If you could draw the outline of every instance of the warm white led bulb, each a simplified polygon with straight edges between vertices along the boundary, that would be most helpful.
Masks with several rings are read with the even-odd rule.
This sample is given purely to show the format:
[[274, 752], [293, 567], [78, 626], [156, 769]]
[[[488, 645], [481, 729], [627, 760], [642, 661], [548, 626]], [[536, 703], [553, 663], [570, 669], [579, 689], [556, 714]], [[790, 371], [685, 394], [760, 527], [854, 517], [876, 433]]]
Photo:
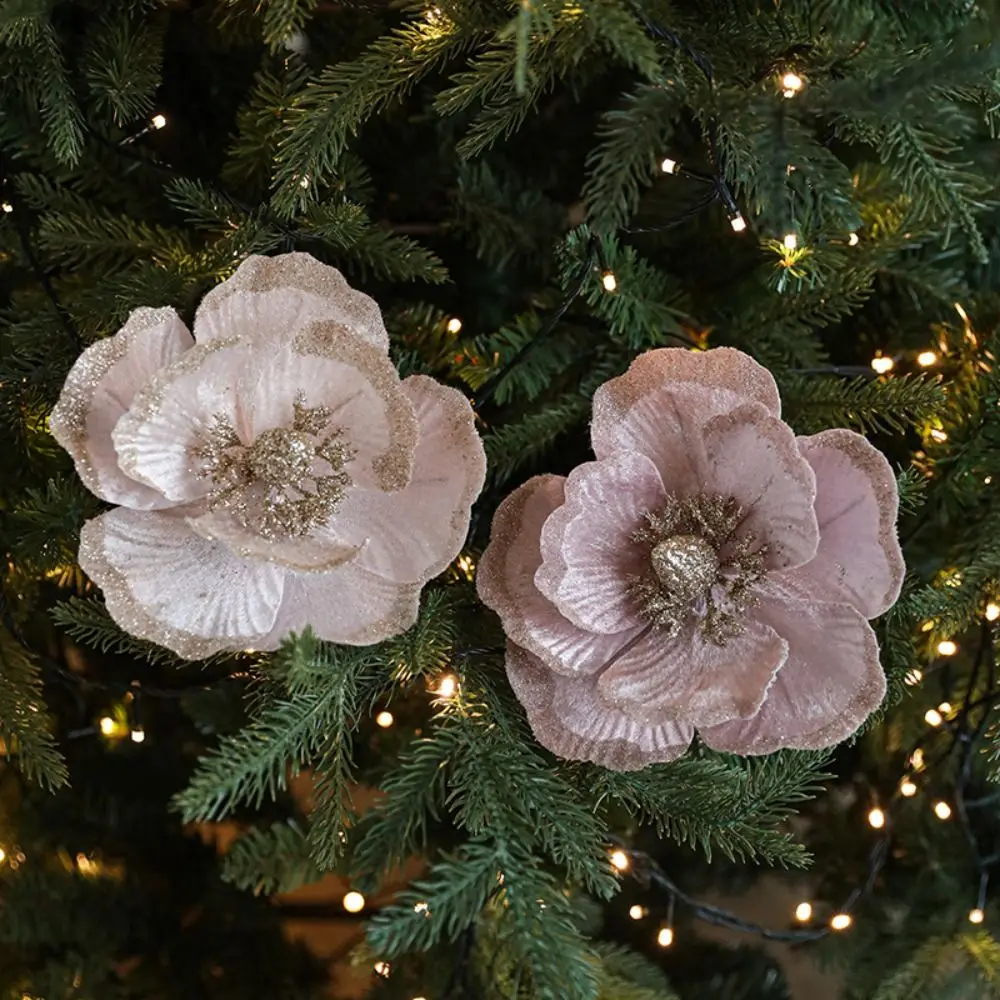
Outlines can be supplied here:
[[364, 895], [356, 891], [350, 891], [343, 897], [342, 904], [345, 910], [350, 913], [359, 913], [364, 909], [366, 902]]
[[929, 350], [925, 350], [918, 354], [916, 359], [918, 364], [922, 367], [930, 367], [937, 363], [938, 358], [936, 352]]
[[874, 829], [881, 829], [885, 827], [886, 823], [886, 815], [882, 809], [875, 807], [869, 811], [867, 819], [870, 826]]
[[630, 919], [639, 920], [645, 917], [648, 911], [642, 906], [637, 904], [630, 907], [629, 912]]
[[458, 689], [458, 679], [452, 674], [446, 674], [440, 678], [436, 694], [442, 698], [450, 698], [454, 696]]
[[936, 727], [941, 725], [943, 720], [941, 713], [935, 709], [932, 708], [927, 711], [924, 716], [925, 722], [932, 727]]
[[913, 668], [904, 675], [904, 682], [909, 686], [914, 686], [920, 683], [923, 677], [922, 671], [918, 668]]
[[657, 945], [664, 948], [670, 947], [674, 940], [674, 933], [672, 928], [668, 927], [664, 927], [659, 930], [657, 937]]
[[629, 857], [623, 850], [617, 849], [612, 852], [610, 856], [610, 860], [613, 867], [620, 872], [625, 872], [629, 870], [631, 863]]
[[662, 172], [668, 174], [675, 174], [678, 169], [678, 162], [668, 157], [662, 160], [661, 167]]
[[794, 251], [798, 245], [798, 239], [796, 233], [788, 233], [783, 237], [782, 244], [786, 251]]
[[391, 972], [391, 966], [389, 962], [383, 961], [376, 961], [373, 967], [376, 974], [384, 978], [388, 978]]
[[3, 212], [9, 214], [14, 211], [13, 205], [9, 202], [4, 201], [0, 206]]
[[837, 913], [830, 919], [830, 925], [833, 930], [840, 931], [848, 929], [852, 925], [853, 921], [852, 917], [846, 913]]
[[810, 902], [804, 901], [797, 905], [795, 912], [795, 919], [801, 923], [805, 923], [811, 920], [813, 913], [813, 908]]
[[737, 233], [744, 232], [747, 228], [747, 223], [745, 218], [738, 212], [730, 217], [730, 224], [733, 231]]
[[857, 246], [860, 242], [860, 238], [857, 233], [853, 232], [849, 234], [848, 241], [848, 245], [852, 247]]
[[602, 275], [601, 279], [603, 288], [610, 293], [616, 291], [617, 287], [617, 280], [612, 271], [605, 271]]
[[969, 922], [976, 924], [980, 924], [984, 922], [985, 916], [984, 910], [978, 907], [971, 910], [968, 915]]
[[987, 604], [985, 611], [985, 616], [988, 621], [992, 622], [1000, 618], [1000, 605], [991, 602]]
[[116, 729], [116, 724], [113, 718], [106, 716], [101, 718], [99, 724], [101, 733], [106, 736], [110, 736], [113, 735]]
[[456, 334], [462, 330], [462, 320], [457, 317], [452, 317], [447, 324], [447, 329], [449, 333]]
[[937, 651], [940, 656], [952, 656], [956, 654], [958, 650], [957, 644], [951, 640], [941, 640], [937, 646]]
[[803, 79], [795, 72], [789, 71], [784, 74], [781, 79], [781, 83], [786, 97], [793, 96], [803, 89], [804, 83]]
[[916, 784], [910, 778], [904, 778], [899, 787], [901, 795], [905, 797], [912, 797], [916, 794], [918, 789]]
[[162, 114], [155, 114], [151, 120], [151, 124], [154, 129], [161, 130], [167, 125], [167, 118]]
[[141, 727], [131, 730], [130, 737], [133, 742], [139, 744], [144, 742], [145, 738], [145, 732]]
[[942, 820], [947, 820], [951, 817], [952, 813], [950, 805], [941, 799], [934, 804], [933, 809], [936, 816]]
[[394, 718], [391, 712], [384, 710], [377, 714], [375, 720], [377, 725], [382, 728], [390, 728], [394, 722]]
[[874, 371], [879, 374], [884, 374], [892, 370], [894, 366], [894, 361], [891, 357], [880, 355], [876, 355], [871, 362], [871, 366]]

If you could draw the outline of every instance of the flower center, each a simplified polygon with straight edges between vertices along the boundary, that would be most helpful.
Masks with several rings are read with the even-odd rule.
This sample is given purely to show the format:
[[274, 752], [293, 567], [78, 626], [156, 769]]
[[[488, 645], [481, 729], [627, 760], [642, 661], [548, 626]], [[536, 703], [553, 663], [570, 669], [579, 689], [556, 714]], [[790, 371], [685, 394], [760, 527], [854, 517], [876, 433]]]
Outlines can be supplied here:
[[243, 527], [266, 538], [302, 536], [330, 519], [352, 483], [344, 468], [353, 457], [353, 451], [341, 441], [342, 430], [328, 427], [332, 412], [326, 407], [307, 407], [300, 393], [295, 402], [293, 425], [265, 430], [249, 445], [244, 445], [228, 418], [217, 416], [208, 439], [194, 454], [204, 462], [198, 476], [212, 480], [213, 487], [208, 497], [209, 509], [228, 509]]
[[686, 498], [670, 496], [662, 509], [645, 513], [646, 525], [633, 534], [635, 542], [649, 546], [650, 574], [632, 580], [631, 589], [642, 616], [671, 636], [677, 635], [691, 619], [709, 641], [721, 646], [744, 630], [747, 609], [758, 602], [752, 588], [763, 577], [767, 545], [757, 545], [753, 532], [745, 531], [737, 538], [737, 530], [748, 512], [733, 498], [712, 494], [702, 494]]

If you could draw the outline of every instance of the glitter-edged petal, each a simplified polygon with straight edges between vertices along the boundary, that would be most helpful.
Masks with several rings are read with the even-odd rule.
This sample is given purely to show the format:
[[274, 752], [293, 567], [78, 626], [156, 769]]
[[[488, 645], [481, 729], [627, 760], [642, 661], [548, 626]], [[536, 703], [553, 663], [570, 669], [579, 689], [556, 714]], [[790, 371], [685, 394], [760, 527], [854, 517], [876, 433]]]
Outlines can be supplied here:
[[117, 455], [112, 442], [112, 431], [138, 391], [161, 369], [175, 361], [193, 346], [193, 338], [174, 310], [141, 308], [133, 311], [126, 323], [114, 336], [94, 343], [86, 349], [72, 367], [48, 424], [54, 437], [72, 456], [81, 479], [90, 490], [107, 501], [136, 509], [153, 509], [171, 506], [171, 502], [156, 490], [133, 479], [119, 468]]
[[764, 598], [757, 616], [777, 629], [789, 644], [788, 659], [779, 671], [759, 712], [752, 718], [701, 729], [701, 737], [715, 749], [742, 754], [766, 754], [782, 748], [810, 750], [832, 746], [851, 736], [881, 703], [886, 687], [875, 634], [861, 613], [849, 605]]
[[743, 632], [721, 647], [708, 642], [692, 627], [671, 640], [654, 630], [620, 656], [599, 678], [598, 690], [605, 700], [620, 707], [632, 717], [651, 723], [679, 720], [698, 726], [708, 726], [736, 718], [748, 718], [758, 711], [775, 676], [786, 659], [788, 645], [773, 629], [759, 622], [748, 621]]
[[820, 534], [819, 548], [813, 561], [781, 575], [792, 585], [815, 600], [850, 603], [869, 619], [884, 613], [897, 600], [905, 573], [905, 564], [896, 533], [898, 494], [895, 477], [887, 458], [860, 435], [846, 429], [835, 429], [797, 440], [801, 451], [814, 470], [817, 482], [816, 512]]
[[476, 582], [481, 601], [500, 615], [505, 633], [515, 643], [536, 656], [554, 672], [569, 675], [583, 675], [596, 673], [626, 644], [641, 632], [641, 628], [613, 635], [594, 634], [579, 628], [563, 617], [535, 586], [534, 576], [541, 563], [540, 536], [543, 523], [564, 500], [564, 478], [545, 474], [532, 478], [504, 499], [494, 515], [489, 544], [478, 564]]
[[801, 454], [792, 430], [757, 404], [747, 404], [711, 419], [703, 429], [707, 465], [705, 487], [708, 491], [735, 498], [748, 512], [740, 531], [752, 531], [757, 541], [768, 545], [765, 562], [770, 570], [803, 565], [815, 556], [819, 541], [819, 531], [814, 505], [816, 497], [816, 479], [811, 466]]
[[84, 571], [103, 589], [109, 613], [126, 632], [169, 648], [182, 657], [196, 660], [220, 651], [253, 647], [271, 631], [282, 596], [285, 572], [271, 565], [247, 562], [231, 554], [223, 545], [205, 540], [189, 530], [182, 517], [174, 513], [134, 511], [118, 507], [82, 526], [79, 562]]
[[320, 638], [333, 642], [352, 645], [370, 645], [404, 632], [416, 622], [419, 611], [420, 585], [392, 583], [354, 564], [348, 564], [326, 573], [318, 574], [287, 573], [283, 600], [271, 633], [256, 644], [258, 649], [275, 649], [290, 632], [300, 632], [309, 625]]
[[641, 452], [656, 463], [667, 491], [685, 496], [698, 490], [697, 480], [702, 467], [699, 427], [709, 418], [747, 402], [758, 402], [776, 417], [780, 415], [780, 402], [775, 381], [769, 372], [743, 353], [726, 347], [702, 352], [666, 347], [639, 355], [625, 374], [602, 385], [594, 394], [591, 436], [594, 451], [599, 460], [626, 451]]
[[350, 287], [339, 271], [320, 262], [307, 253], [296, 252], [273, 257], [249, 256], [229, 279], [207, 293], [198, 309], [194, 325], [196, 340], [200, 343], [237, 336], [258, 335], [289, 338], [317, 320], [328, 320], [346, 327], [368, 343], [384, 352], [388, 350], [388, 338], [378, 305], [367, 295]]
[[646, 552], [631, 538], [645, 523], [643, 515], [662, 506], [665, 500], [663, 484], [654, 463], [639, 453], [626, 453], [602, 461], [586, 463], [574, 469], [565, 483], [565, 503], [553, 512], [541, 529], [542, 564], [534, 576], [537, 589], [572, 623], [589, 632], [608, 634], [623, 632], [642, 624], [630, 585], [647, 567]]
[[471, 508], [481, 489], [486, 474], [486, 459], [481, 440], [475, 429], [473, 411], [465, 395], [424, 376], [412, 376], [403, 382], [403, 391], [413, 406], [419, 428], [411, 481], [404, 489], [393, 493], [361, 489], [351, 490], [337, 513], [333, 527], [360, 550], [358, 564], [387, 579], [402, 583], [422, 583], [441, 573], [457, 555], [467, 535]]
[[617, 771], [637, 770], [651, 764], [676, 760], [685, 753], [693, 737], [693, 727], [684, 723], [671, 723], [651, 726], [634, 720], [601, 699], [591, 678], [571, 678], [554, 675], [536, 658], [510, 641], [507, 645], [506, 668], [512, 688], [526, 710], [531, 728], [540, 743], [558, 756], [566, 759], [589, 761]]

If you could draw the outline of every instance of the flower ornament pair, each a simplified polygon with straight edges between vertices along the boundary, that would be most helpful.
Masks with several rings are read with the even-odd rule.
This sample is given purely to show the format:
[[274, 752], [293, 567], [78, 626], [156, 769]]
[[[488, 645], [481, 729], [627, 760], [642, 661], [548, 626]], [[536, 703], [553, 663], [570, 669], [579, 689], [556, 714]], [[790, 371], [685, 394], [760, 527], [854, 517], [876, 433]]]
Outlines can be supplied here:
[[[595, 394], [592, 439], [596, 459], [563, 476], [536, 476], [500, 504], [478, 573], [479, 597], [500, 615], [507, 634], [507, 672], [539, 741], [558, 755], [627, 770], [683, 755], [696, 731], [709, 746], [744, 754], [832, 745], [854, 732], [885, 694], [877, 644], [869, 623], [897, 597], [904, 568], [895, 533], [897, 487], [887, 460], [860, 436], [842, 429], [798, 439], [781, 419], [777, 389], [769, 373], [739, 351], [651, 350]], [[222, 650], [275, 648], [286, 634], [309, 625], [325, 640], [365, 646], [404, 631], [416, 618], [421, 588], [458, 555], [485, 475], [485, 456], [466, 397], [424, 376], [400, 379], [388, 357], [388, 339], [377, 304], [307, 254], [251, 258], [202, 300], [190, 333], [172, 309], [138, 309], [115, 336], [90, 346], [73, 367], [49, 424], [92, 492], [118, 506], [83, 526], [79, 564], [103, 590], [110, 614], [126, 630], [194, 659]]]

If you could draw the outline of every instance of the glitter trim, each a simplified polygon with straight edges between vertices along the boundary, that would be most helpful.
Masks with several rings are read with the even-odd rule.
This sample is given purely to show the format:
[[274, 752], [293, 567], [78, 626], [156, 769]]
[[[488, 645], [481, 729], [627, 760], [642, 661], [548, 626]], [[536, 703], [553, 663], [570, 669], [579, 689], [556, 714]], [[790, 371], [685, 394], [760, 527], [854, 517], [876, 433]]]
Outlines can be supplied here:
[[[403, 391], [398, 373], [385, 353], [358, 338], [351, 330], [334, 321], [317, 321], [295, 336], [293, 347], [300, 355], [321, 357], [349, 365], [360, 372], [383, 401], [389, 429], [389, 442], [384, 452], [372, 458], [372, 469], [379, 487], [383, 492], [395, 492], [404, 488], [410, 481], [418, 431], [414, 408]], [[350, 427], [344, 429], [350, 443]]]

